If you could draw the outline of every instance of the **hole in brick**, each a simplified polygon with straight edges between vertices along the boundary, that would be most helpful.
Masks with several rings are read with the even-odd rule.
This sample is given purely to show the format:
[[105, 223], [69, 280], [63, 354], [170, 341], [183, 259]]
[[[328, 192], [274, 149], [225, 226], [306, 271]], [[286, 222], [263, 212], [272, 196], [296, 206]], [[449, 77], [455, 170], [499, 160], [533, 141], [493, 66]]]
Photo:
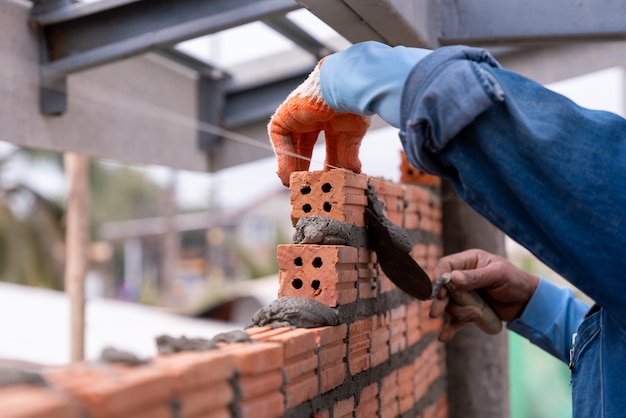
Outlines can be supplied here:
[[407, 172], [409, 176], [413, 176], [415, 173], [413, 169], [408, 169]]
[[305, 195], [310, 193], [311, 192], [311, 188], [310, 186], [306, 186], [301, 188], [301, 194]]
[[297, 278], [292, 281], [292, 286], [296, 289], [301, 289], [303, 285], [303, 283], [301, 279]]
[[329, 202], [325, 202], [323, 205], [323, 210], [326, 212], [330, 212], [332, 207], [330, 203]]
[[313, 280], [311, 284], [311, 285], [314, 290], [318, 290], [320, 286], [320, 281], [318, 280]]
[[310, 204], [306, 204], [302, 206], [302, 210], [306, 213], [307, 213], [311, 212], [312, 208]]
[[327, 193], [331, 191], [332, 189], [332, 185], [329, 183], [324, 183], [321, 188], [324, 193]]
[[320, 268], [323, 264], [321, 257], [315, 257], [312, 263], [313, 267], [318, 268]]
[[300, 257], [298, 257], [294, 259], [294, 265], [297, 266], [302, 266], [303, 264], [302, 258]]

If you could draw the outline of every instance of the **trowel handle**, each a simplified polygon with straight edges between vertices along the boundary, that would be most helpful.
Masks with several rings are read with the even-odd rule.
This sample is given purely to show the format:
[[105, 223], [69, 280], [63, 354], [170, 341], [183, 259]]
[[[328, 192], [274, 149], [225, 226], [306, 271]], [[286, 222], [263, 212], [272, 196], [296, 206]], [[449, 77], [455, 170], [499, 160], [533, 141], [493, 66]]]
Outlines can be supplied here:
[[491, 335], [499, 333], [502, 328], [502, 321], [496, 314], [492, 308], [473, 290], [462, 290], [457, 288], [451, 281], [445, 284], [448, 291], [457, 304], [461, 306], [467, 306], [472, 305], [478, 307], [482, 313], [482, 318], [476, 321], [477, 326], [486, 333]]

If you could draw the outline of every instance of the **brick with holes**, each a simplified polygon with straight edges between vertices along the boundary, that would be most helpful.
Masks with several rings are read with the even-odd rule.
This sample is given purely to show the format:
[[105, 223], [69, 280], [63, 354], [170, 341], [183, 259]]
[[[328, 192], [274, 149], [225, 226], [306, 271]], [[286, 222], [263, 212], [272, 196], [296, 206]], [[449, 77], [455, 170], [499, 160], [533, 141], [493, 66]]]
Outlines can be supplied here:
[[358, 259], [358, 250], [354, 247], [346, 246], [285, 244], [278, 246], [277, 253], [279, 268], [279, 290], [278, 297], [293, 296], [311, 298], [332, 307], [355, 302], [357, 295], [356, 283], [358, 278], [358, 273], [356, 266]]
[[405, 183], [412, 183], [424, 185], [437, 187], [442, 183], [440, 178], [423, 172], [415, 167], [409, 162], [405, 152], [401, 150], [400, 182]]
[[367, 198], [366, 193], [368, 177], [362, 174], [358, 174], [341, 170], [334, 169], [327, 171], [314, 171], [310, 172], [302, 171], [292, 173], [290, 179], [291, 199], [292, 209], [291, 216], [294, 227], [301, 217], [317, 215], [330, 218], [357, 226], [364, 226], [364, 209], [367, 205]]

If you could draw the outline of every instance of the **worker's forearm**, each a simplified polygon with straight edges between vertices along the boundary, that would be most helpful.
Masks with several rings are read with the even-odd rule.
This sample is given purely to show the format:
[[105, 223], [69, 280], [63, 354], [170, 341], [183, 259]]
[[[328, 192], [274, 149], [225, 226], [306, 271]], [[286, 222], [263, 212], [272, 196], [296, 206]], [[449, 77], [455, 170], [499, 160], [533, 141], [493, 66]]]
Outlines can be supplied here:
[[568, 99], [522, 76], [500, 68], [486, 52], [472, 48], [450, 47], [434, 51], [415, 66], [405, 83], [401, 108], [401, 139], [410, 161], [420, 169], [448, 179], [466, 202], [509, 236], [524, 246], [603, 307], [620, 323], [626, 324], [626, 281], [622, 277], [625, 271], [626, 225], [626, 121], [615, 114], [581, 108]]
[[412, 69], [424, 56], [428, 55], [431, 51], [423, 49], [398, 46], [393, 48], [381, 43], [370, 41], [354, 45], [347, 50], [326, 57], [321, 68], [321, 88], [325, 101], [336, 110], [365, 115], [377, 114], [394, 127], [400, 127], [400, 103], [403, 86], [406, 79]]

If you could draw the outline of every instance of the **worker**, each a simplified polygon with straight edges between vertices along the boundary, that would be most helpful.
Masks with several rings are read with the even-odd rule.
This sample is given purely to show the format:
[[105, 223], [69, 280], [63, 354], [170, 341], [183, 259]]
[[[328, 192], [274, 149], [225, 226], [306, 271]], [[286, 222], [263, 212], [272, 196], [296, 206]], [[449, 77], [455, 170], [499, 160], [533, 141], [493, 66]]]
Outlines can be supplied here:
[[[358, 149], [371, 117], [374, 113], [399, 130], [400, 140], [410, 162], [420, 170], [449, 180], [461, 198], [478, 212], [596, 302], [592, 309], [574, 298], [572, 292], [516, 268], [502, 258], [475, 249], [442, 258], [436, 267], [437, 273], [451, 272], [452, 282], [464, 289], [481, 289], [507, 326], [571, 366], [573, 407], [575, 417], [622, 417], [626, 408], [626, 278], [626, 120], [612, 113], [586, 109], [529, 79], [505, 69], [485, 50], [462, 46], [443, 47], [435, 50], [389, 46], [375, 42], [363, 42], [322, 59], [306, 80], [278, 107], [267, 128], [277, 157], [279, 178], [287, 185], [291, 171], [308, 169], [308, 162], [297, 155], [310, 156], [319, 131], [325, 131], [327, 164], [360, 172]], [[452, 317], [442, 330], [439, 339], [447, 341], [462, 324], [481, 314], [456, 308], [442, 291], [431, 307], [431, 316], [441, 316], [445, 310]]]

